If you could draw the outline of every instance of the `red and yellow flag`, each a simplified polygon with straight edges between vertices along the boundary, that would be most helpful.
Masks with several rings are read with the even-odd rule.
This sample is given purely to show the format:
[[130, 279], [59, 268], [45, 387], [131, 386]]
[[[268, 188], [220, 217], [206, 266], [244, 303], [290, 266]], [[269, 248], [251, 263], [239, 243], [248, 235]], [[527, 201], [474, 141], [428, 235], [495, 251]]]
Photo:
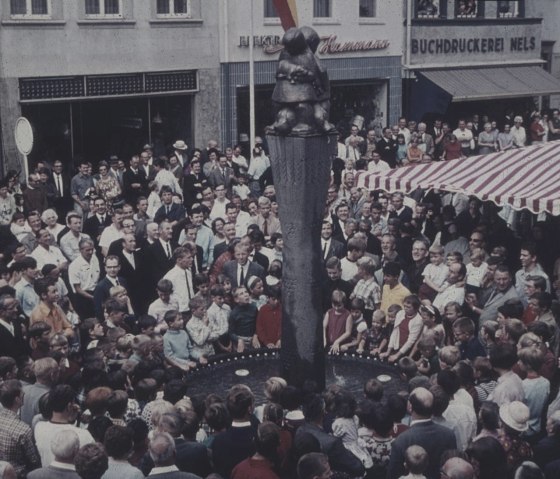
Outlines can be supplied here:
[[276, 11], [281, 21], [282, 26], [285, 31], [293, 27], [297, 27], [298, 23], [296, 3], [296, 0], [273, 0]]

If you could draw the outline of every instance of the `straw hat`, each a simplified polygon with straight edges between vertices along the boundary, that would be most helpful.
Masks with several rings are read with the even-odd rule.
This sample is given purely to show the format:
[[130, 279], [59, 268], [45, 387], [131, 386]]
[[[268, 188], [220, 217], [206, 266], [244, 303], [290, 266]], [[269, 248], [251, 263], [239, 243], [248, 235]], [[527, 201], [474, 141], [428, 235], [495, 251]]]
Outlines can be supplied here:
[[172, 145], [174, 149], [179, 150], [186, 150], [187, 148], [187, 147], [186, 143], [182, 140], [178, 140]]

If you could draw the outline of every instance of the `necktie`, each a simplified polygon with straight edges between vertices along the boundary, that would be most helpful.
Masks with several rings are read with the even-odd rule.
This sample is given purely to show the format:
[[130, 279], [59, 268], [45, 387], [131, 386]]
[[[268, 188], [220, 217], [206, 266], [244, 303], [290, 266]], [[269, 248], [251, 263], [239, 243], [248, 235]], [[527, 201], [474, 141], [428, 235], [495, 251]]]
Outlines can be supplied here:
[[326, 259], [327, 253], [327, 241], [324, 241], [323, 248], [323, 259]]
[[266, 238], [268, 235], [268, 223], [267, 219], [265, 219], [263, 225], [263, 233]]
[[172, 256], [169, 242], [167, 242], [166, 244], [167, 256], [169, 260], [171, 257]]
[[187, 268], [185, 271], [185, 276], [187, 288], [188, 294], [189, 299], [193, 297], [192, 291], [189, 279], [188, 270]]
[[120, 282], [119, 282], [118, 278], [115, 278], [115, 282], [117, 286], [120, 286]]
[[239, 285], [237, 286], [243, 286], [245, 281], [244, 274], [244, 267], [242, 266], [240, 266], [240, 270]]
[[169, 215], [170, 210], [170, 206], [168, 205], [165, 206], [166, 211], [166, 215]]
[[58, 197], [62, 196], [62, 189], [60, 175], [57, 175], [56, 177], [57, 187]]
[[135, 262], [134, 258], [133, 253], [129, 253], [128, 256], [129, 263], [130, 263], [134, 270], [135, 270]]
[[105, 221], [105, 218], [103, 214], [101, 217], [100, 215], [100, 223], [103, 225]]

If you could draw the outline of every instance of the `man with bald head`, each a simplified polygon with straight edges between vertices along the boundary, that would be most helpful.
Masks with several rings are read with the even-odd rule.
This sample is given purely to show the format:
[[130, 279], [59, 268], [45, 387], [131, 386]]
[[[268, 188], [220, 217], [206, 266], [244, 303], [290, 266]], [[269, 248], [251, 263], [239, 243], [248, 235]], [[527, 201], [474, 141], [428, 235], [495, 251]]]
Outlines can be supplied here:
[[441, 477], [448, 479], [474, 479], [474, 470], [472, 465], [468, 462], [463, 459], [456, 457], [454, 457], [447, 460], [441, 469]]
[[409, 446], [416, 445], [423, 447], [427, 452], [430, 459], [429, 465], [425, 474], [428, 479], [435, 479], [439, 477], [439, 465], [442, 454], [449, 449], [456, 449], [456, 440], [453, 431], [432, 421], [432, 414], [434, 398], [431, 392], [424, 388], [420, 387], [412, 391], [408, 399], [407, 409], [411, 417], [410, 428], [398, 436], [393, 442], [387, 476], [388, 479], [396, 479], [405, 474], [404, 465], [405, 451]]

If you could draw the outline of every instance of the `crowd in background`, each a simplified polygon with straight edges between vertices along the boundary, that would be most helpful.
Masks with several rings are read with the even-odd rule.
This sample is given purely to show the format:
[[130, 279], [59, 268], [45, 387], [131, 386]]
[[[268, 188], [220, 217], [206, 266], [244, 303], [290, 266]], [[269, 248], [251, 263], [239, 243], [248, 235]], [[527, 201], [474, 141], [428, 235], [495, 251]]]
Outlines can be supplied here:
[[113, 156], [93, 166], [86, 158], [76, 161], [76, 171], [59, 159], [34, 164], [24, 186], [15, 170], [0, 181], [0, 456], [2, 477], [115, 477], [308, 478], [346, 477], [431, 478], [556, 478], [560, 470], [560, 399], [556, 397], [558, 383], [560, 260], [556, 219], [501, 208], [458, 193], [418, 190], [410, 194], [360, 190], [354, 185], [357, 171], [379, 171], [421, 162], [451, 160], [560, 139], [560, 115], [554, 110], [550, 119], [535, 112], [528, 122], [514, 115], [499, 132], [494, 122], [481, 114], [452, 126], [438, 119], [429, 125], [400, 119], [396, 126], [362, 132], [356, 124], [340, 132], [320, 237], [323, 265], [323, 341], [326, 354], [355, 353], [395, 364], [407, 389], [391, 395], [374, 376], [364, 384], [364, 395], [357, 397], [335, 384], [322, 393], [312, 381], [299, 389], [274, 376], [264, 383], [266, 404], [256, 404], [253, 392], [242, 383], [221, 394], [189, 395], [188, 373], [213, 361], [216, 356], [263, 348], [281, 349], [283, 239], [266, 143], [260, 138], [249, 152], [240, 145], [222, 148], [212, 139], [204, 149], [190, 148], [180, 139], [170, 146], [169, 156], [155, 158], [150, 144], [128, 160]]

